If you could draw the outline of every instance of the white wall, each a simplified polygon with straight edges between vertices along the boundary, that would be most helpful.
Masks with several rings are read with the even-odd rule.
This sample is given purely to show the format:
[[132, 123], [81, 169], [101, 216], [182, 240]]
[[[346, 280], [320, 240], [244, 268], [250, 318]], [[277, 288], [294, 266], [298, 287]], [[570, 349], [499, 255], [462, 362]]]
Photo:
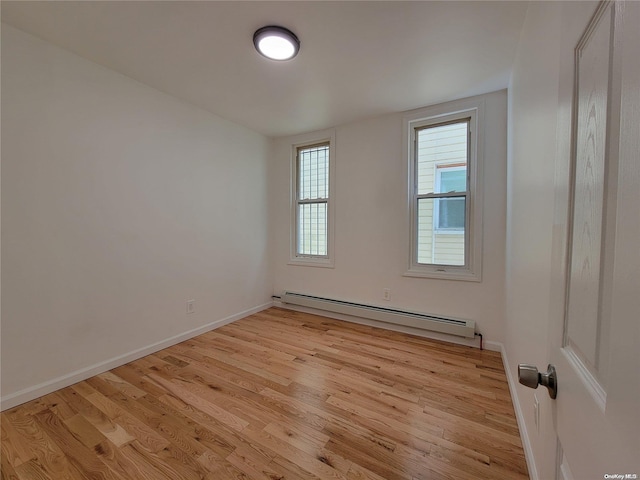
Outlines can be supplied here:
[[[3, 24], [2, 39], [2, 396], [22, 400], [55, 388], [46, 383], [113, 360], [220, 320], [225, 320], [271, 301], [271, 277], [268, 265], [267, 172], [269, 142], [265, 137], [184, 103]], [[186, 316], [186, 300], [195, 299], [197, 313]]]
[[[560, 6], [551, 2], [532, 2], [527, 14], [513, 71], [510, 90], [510, 139], [508, 167], [506, 301], [506, 356], [513, 382], [517, 382], [517, 363], [530, 363], [542, 368], [546, 367], [548, 358], [547, 351], [553, 218], [554, 214], [554, 167], [556, 148], [556, 127], [558, 103], [560, 26]], [[516, 383], [517, 396], [513, 399], [523, 413], [524, 425], [519, 425], [530, 444], [529, 468], [541, 478], [555, 478], [555, 473], [547, 471], [541, 476], [542, 463], [531, 462], [534, 457], [540, 460], [546, 455], [545, 448], [555, 449], [555, 439], [542, 438], [537, 432], [534, 422], [533, 407], [535, 394], [541, 405], [541, 422], [548, 422], [551, 408], [546, 390], [532, 390]]]
[[[483, 279], [481, 283], [406, 277], [402, 275], [408, 269], [409, 239], [407, 216], [407, 159], [403, 158], [402, 113], [394, 114], [336, 127], [336, 183], [333, 188], [336, 213], [335, 224], [335, 269], [289, 265], [290, 199], [290, 174], [292, 137], [274, 140], [272, 157], [271, 186], [273, 237], [274, 294], [280, 294], [285, 289], [306, 293], [475, 320], [485, 339], [503, 342], [504, 338], [504, 268], [506, 188], [506, 145], [507, 95], [505, 90], [486, 96], [485, 128], [485, 171]], [[391, 302], [385, 302], [381, 297], [384, 287], [391, 290]]]

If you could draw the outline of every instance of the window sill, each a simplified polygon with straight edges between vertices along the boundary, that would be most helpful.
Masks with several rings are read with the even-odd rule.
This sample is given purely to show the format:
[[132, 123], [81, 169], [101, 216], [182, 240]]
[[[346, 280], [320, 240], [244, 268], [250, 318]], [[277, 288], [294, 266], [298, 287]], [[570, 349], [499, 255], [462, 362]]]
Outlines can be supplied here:
[[325, 268], [334, 268], [334, 263], [332, 259], [324, 258], [320, 259], [301, 257], [296, 257], [290, 259], [287, 265], [298, 266], [316, 267]]
[[482, 281], [481, 274], [477, 274], [468, 270], [452, 268], [451, 267], [447, 268], [428, 268], [412, 267], [402, 275], [406, 277], [427, 278], [448, 280], [463, 281], [480, 282]]

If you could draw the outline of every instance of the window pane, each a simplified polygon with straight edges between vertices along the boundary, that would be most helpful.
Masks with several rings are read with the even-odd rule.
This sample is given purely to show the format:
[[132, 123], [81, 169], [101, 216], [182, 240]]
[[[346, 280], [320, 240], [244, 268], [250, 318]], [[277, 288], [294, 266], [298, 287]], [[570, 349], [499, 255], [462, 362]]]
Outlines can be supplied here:
[[466, 175], [466, 167], [452, 169], [450, 168], [443, 168], [439, 169], [439, 187], [436, 193], [461, 192], [465, 192], [467, 188]]
[[[429, 193], [436, 191], [436, 167], [444, 164], [450, 167], [463, 167], [467, 166], [468, 144], [468, 120], [457, 123], [435, 126], [416, 130], [417, 140], [417, 159], [416, 170], [418, 195]], [[441, 187], [440, 191], [466, 191], [466, 171], [462, 174], [458, 173], [452, 174], [453, 188]], [[464, 187], [460, 190], [459, 178], [464, 175]]]
[[[441, 210], [440, 205], [447, 204], [446, 210], [454, 211], [461, 206], [463, 211], [462, 216], [464, 220], [465, 199], [460, 197], [449, 199], [418, 199], [417, 210], [417, 263], [422, 264], [432, 264], [456, 266], [465, 266], [465, 234], [464, 221], [460, 228], [456, 227], [454, 231], [438, 230], [434, 229], [434, 214], [438, 215]], [[454, 221], [455, 214], [451, 214], [446, 221]]]
[[300, 255], [327, 255], [327, 203], [312, 203], [310, 204], [300, 204], [298, 208], [298, 238], [297, 253]]
[[437, 199], [438, 211], [438, 218], [437, 229], [449, 229], [462, 230], [465, 226], [465, 198], [447, 198]]
[[302, 148], [298, 150], [298, 199], [324, 199], [328, 198], [329, 145], [322, 145], [308, 148]]

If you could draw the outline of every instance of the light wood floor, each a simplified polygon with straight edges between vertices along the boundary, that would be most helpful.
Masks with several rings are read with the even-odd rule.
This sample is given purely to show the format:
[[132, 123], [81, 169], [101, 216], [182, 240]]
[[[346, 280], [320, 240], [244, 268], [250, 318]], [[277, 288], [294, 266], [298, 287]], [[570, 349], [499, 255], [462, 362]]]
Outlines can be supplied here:
[[306, 314], [273, 308], [213, 331], [2, 413], [2, 479], [141, 479], [156, 480], [199, 479], [215, 480], [232, 479], [528, 479], [523, 451], [500, 355]]

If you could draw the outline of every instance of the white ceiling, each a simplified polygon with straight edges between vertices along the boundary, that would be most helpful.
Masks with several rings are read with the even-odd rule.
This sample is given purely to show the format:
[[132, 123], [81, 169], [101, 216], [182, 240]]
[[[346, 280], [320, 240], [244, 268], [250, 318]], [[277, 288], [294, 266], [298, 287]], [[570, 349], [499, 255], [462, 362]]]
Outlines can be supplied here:
[[[495, 2], [363, 1], [228, 2], [146, 1], [15, 2], [2, 0], [1, 20], [155, 88], [269, 136], [281, 136], [326, 128], [386, 113], [401, 111], [499, 89], [506, 87], [527, 8], [527, 2], [499, 1]], [[294, 60], [280, 63], [270, 62], [255, 52], [252, 42], [253, 31], [267, 24], [277, 24], [293, 30], [301, 40], [301, 51]]]

